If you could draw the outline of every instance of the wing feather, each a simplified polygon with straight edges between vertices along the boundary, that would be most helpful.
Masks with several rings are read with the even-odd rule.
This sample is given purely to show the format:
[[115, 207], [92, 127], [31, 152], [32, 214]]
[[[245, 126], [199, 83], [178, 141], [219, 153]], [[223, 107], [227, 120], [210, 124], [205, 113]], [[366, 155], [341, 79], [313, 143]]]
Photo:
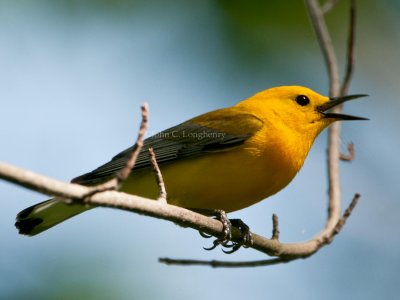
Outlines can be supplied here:
[[[241, 145], [249, 138], [255, 134], [262, 126], [263, 122], [251, 113], [240, 111], [240, 108], [222, 109], [205, 114], [170, 128], [148, 138], [144, 141], [144, 145], [138, 157], [133, 171], [151, 167], [148, 149], [153, 147], [159, 165], [175, 161], [194, 157], [208, 153], [218, 151], [227, 151]], [[87, 185], [92, 185], [100, 183], [111, 178], [124, 167], [133, 148], [132, 146], [113, 157], [111, 161], [90, 172], [73, 179], [72, 182]]]

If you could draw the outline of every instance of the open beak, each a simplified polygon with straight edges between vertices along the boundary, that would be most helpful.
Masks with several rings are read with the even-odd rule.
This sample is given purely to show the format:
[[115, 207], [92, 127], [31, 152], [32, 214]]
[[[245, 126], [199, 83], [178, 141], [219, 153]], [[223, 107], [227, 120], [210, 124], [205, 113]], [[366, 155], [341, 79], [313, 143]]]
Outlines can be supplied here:
[[355, 116], [338, 113], [325, 112], [328, 110], [336, 106], [348, 101], [368, 96], [369, 95], [361, 94], [358, 94], [354, 95], [350, 95], [339, 97], [334, 97], [329, 99], [331, 100], [317, 107], [317, 111], [323, 114], [325, 118], [331, 118], [341, 120], [368, 120], [368, 118], [366, 118]]

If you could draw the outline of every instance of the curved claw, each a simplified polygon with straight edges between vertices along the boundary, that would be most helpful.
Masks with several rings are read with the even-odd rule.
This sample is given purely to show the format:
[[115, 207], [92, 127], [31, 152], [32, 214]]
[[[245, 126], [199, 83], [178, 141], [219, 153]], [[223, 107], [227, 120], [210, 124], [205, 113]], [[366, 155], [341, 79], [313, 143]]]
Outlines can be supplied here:
[[219, 245], [220, 245], [224, 248], [232, 249], [233, 250], [225, 251], [223, 248], [222, 250], [224, 253], [229, 254], [230, 254], [237, 251], [241, 246], [240, 244], [231, 241], [225, 240], [227, 241], [222, 241], [219, 239], [215, 239], [212, 246], [208, 248], [204, 247], [202, 248], [205, 250], [210, 251], [214, 249]]
[[232, 248], [234, 247], [236, 243], [231, 241], [226, 241], [223, 243], [221, 243], [221, 246], [225, 248]]
[[[231, 237], [231, 230], [232, 226], [226, 214], [223, 210], [215, 210], [214, 212], [216, 215], [216, 219], [220, 221], [223, 225], [222, 236], [218, 238], [213, 241], [213, 246], [212, 246], [208, 248], [203, 247], [205, 250], [210, 251], [214, 249], [219, 245], [224, 246], [222, 247], [230, 248], [234, 247], [234, 244], [229, 244]], [[199, 233], [202, 237], [206, 238], [210, 238], [212, 236], [207, 234], [203, 232], [199, 231]]]
[[223, 248], [222, 251], [226, 254], [231, 254], [239, 250], [242, 245], [238, 243], [234, 243], [234, 245], [233, 245], [231, 250], [227, 251], [226, 252]]
[[214, 239], [213, 246], [209, 247], [210, 248], [203, 247], [204, 250], [210, 251], [215, 249], [220, 243], [219, 244], [218, 239], [216, 239], [215, 241]]
[[200, 231], [199, 231], [200, 236], [202, 236], [204, 238], [210, 238], [213, 236], [205, 233], [206, 232]]

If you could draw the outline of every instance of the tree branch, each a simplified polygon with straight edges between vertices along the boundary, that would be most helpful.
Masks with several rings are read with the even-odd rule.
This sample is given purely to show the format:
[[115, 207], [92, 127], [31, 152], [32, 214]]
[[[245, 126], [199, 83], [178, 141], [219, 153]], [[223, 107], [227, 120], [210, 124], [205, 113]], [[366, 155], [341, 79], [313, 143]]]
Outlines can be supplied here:
[[118, 172], [116, 177], [118, 180], [118, 186], [127, 179], [135, 165], [140, 152], [143, 147], [144, 141], [144, 137], [146, 133], [148, 126], [148, 106], [145, 102], [141, 107], [142, 121], [139, 130], [138, 136], [136, 142], [133, 147], [130, 155], [126, 163], [124, 168], [123, 168]]
[[280, 231], [279, 228], [279, 223], [278, 216], [274, 213], [272, 216], [272, 220], [273, 226], [272, 235], [271, 239], [274, 240], [279, 240]]
[[[329, 82], [329, 93], [330, 97], [334, 97], [339, 96], [341, 91], [346, 92], [350, 83], [354, 64], [355, 36], [355, 16], [356, 14], [355, 1], [352, 0], [351, 8], [350, 33], [348, 45], [347, 64], [347, 69], [344, 83], [342, 87], [340, 86], [338, 66], [335, 51], [323, 16], [324, 14], [317, 0], [306, 0], [306, 2], [312, 23], [316, 33], [324, 57], [328, 72]], [[327, 157], [328, 173], [329, 198], [328, 207], [328, 218], [326, 224], [326, 230], [332, 230], [340, 218], [341, 204], [340, 169], [339, 170], [340, 150], [340, 137], [341, 127], [340, 122], [336, 122], [330, 126], [328, 133], [328, 153]], [[337, 106], [332, 111], [336, 113], [340, 113], [343, 106]]]
[[[115, 208], [138, 213], [144, 215], [174, 222], [185, 227], [189, 227], [217, 237], [221, 235], [223, 229], [220, 221], [208, 217], [186, 209], [141, 197], [116, 191], [107, 191], [96, 193], [87, 198], [87, 194], [91, 192], [93, 188], [70, 183], [65, 183], [39, 174], [0, 162], [0, 178], [42, 193], [48, 195], [70, 199], [69, 203], [80, 203], [95, 206]], [[275, 239], [269, 239], [257, 234], [253, 234], [254, 243], [250, 247], [271, 256], [278, 256], [282, 262], [295, 259], [308, 257], [323, 246], [329, 243], [332, 239], [341, 229], [342, 225], [339, 227], [335, 227], [329, 232], [320, 234], [308, 241], [301, 243], [282, 243]], [[232, 228], [232, 240], [237, 243], [242, 241], [242, 232], [236, 228]], [[351, 213], [352, 207], [341, 222], [344, 223]], [[248, 263], [252, 266], [255, 262], [241, 262], [240, 265], [244, 267]], [[230, 262], [221, 262], [220, 266], [224, 266], [234, 263]], [[277, 263], [277, 259], [272, 260]]]
[[153, 170], [155, 174], [156, 181], [158, 185], [159, 189], [159, 194], [157, 200], [164, 203], [167, 203], [167, 194], [165, 185], [161, 171], [158, 165], [155, 153], [153, 148], [149, 148], [148, 150], [150, 155], [150, 159], [153, 167]]
[[[161, 261], [169, 264], [174, 263], [187, 265], [190, 262], [197, 265], [222, 266], [226, 267], [241, 266], [256, 266], [283, 263], [292, 260], [309, 256], [314, 253], [325, 244], [331, 242], [335, 234], [342, 228], [339, 224], [344, 224], [344, 223], [355, 206], [360, 196], [357, 193], [341, 218], [341, 196], [339, 160], [347, 158], [342, 156], [339, 149], [340, 143], [340, 123], [336, 122], [329, 127], [328, 138], [328, 152], [327, 156], [329, 197], [328, 202], [328, 214], [325, 229], [321, 231], [318, 235], [308, 242], [294, 244], [299, 246], [304, 245], [310, 245], [310, 243], [317, 241], [317, 246], [309, 248], [310, 252], [306, 255], [300, 256], [293, 255], [286, 256], [281, 253], [276, 255], [280, 259], [275, 259], [257, 262], [229, 262], [180, 260], [162, 259]], [[323, 7], [319, 4], [317, 0], [305, 0], [306, 4], [313, 27], [316, 33], [317, 39], [324, 57], [327, 68], [329, 81], [329, 96], [334, 97], [342, 95], [347, 92], [351, 79], [354, 67], [355, 37], [356, 13], [355, 0], [351, 0], [351, 4], [350, 25], [347, 56], [347, 65], [344, 82], [342, 86], [340, 85], [338, 64], [332, 41], [323, 15], [333, 8], [338, 1], [332, 0], [327, 1]], [[277, 216], [274, 216], [273, 220], [274, 226], [272, 240], [276, 240], [279, 235]], [[333, 108], [333, 112], [339, 113], [342, 109], [342, 106]], [[354, 157], [353, 146], [349, 151], [351, 156]]]
[[317, 0], [306, 0], [307, 9], [314, 29], [324, 58], [328, 73], [329, 83], [329, 96], [332, 97], [339, 96], [339, 91], [340, 87], [338, 65], [336, 56], [334, 48], [324, 17], [324, 13]]
[[[223, 227], [221, 222], [189, 210], [167, 204], [166, 201], [156, 201], [108, 189], [99, 190], [98, 187], [87, 187], [71, 183], [66, 183], [50, 178], [0, 162], [0, 178], [19, 185], [49, 195], [69, 199], [68, 203], [80, 203], [89, 205], [115, 208], [129, 211], [174, 222], [185, 227], [189, 227], [217, 237], [222, 235]], [[205, 265], [215, 267], [248, 267], [273, 265], [311, 256], [321, 248], [331, 242], [336, 234], [340, 232], [355, 206], [360, 196], [357, 193], [341, 217], [341, 207], [339, 165], [339, 143], [340, 129], [339, 122], [330, 127], [328, 142], [328, 164], [329, 196], [328, 215], [325, 228], [313, 238], [307, 241], [299, 243], [280, 243], [279, 238], [279, 227], [277, 215], [273, 215], [273, 233], [271, 239], [253, 233], [253, 243], [250, 247], [275, 258], [259, 261], [241, 262], [185, 260], [176, 260], [162, 257], [159, 261], [168, 264], [193, 265]], [[338, 96], [340, 91], [346, 92], [350, 83], [354, 65], [355, 25], [355, 3], [352, 1], [347, 67], [345, 78], [342, 87], [340, 87], [337, 62], [333, 46], [324, 19], [324, 13], [316, 0], [306, 0], [306, 4], [324, 56], [328, 71], [330, 86], [330, 96]], [[145, 106], [142, 110], [142, 124], [136, 145], [120, 179], [115, 179], [120, 182], [127, 178], [134, 165], [138, 151], [143, 144], [143, 138], [147, 125], [147, 110]], [[165, 188], [154, 154], [153, 157], [153, 165], [160, 189], [160, 200], [166, 195]], [[232, 228], [232, 241], [239, 243], [243, 240], [242, 233], [238, 228]]]
[[350, 18], [349, 31], [347, 54], [347, 60], [345, 76], [340, 91], [340, 95], [346, 95], [348, 91], [351, 81], [354, 70], [355, 60], [356, 33], [356, 0], [351, 0]]
[[347, 147], [348, 154], [345, 154], [341, 153], [340, 156], [340, 160], [344, 161], [349, 162], [353, 161], [355, 158], [355, 149], [354, 142], [353, 144], [352, 142], [348, 144]]
[[[251, 261], [241, 261], [237, 262], [231, 261], [224, 261], [214, 260], [210, 261], [185, 259], [160, 258], [159, 262], [171, 265], [193, 265], [210, 266], [216, 268], [224, 267], [225, 268], [252, 267], [267, 266], [285, 263], [302, 258], [307, 258], [315, 253], [323, 246], [328, 244], [333, 241], [334, 236], [340, 232], [358, 202], [360, 195], [356, 194], [348, 207], [332, 231], [327, 235], [319, 234], [313, 239], [305, 243], [287, 244], [292, 246], [296, 245], [298, 246], [302, 245], [307, 247], [303, 250], [308, 251], [307, 254], [298, 252], [300, 253], [284, 256], [286, 255], [281, 255], [275, 258], [265, 260]], [[278, 220], [274, 218], [274, 222]]]
[[[328, 216], [326, 224], [326, 230], [332, 229], [339, 218], [341, 206], [340, 172], [338, 163], [340, 153], [339, 149], [340, 139], [340, 131], [341, 127], [339, 122], [336, 122], [330, 126], [328, 130], [327, 162], [328, 170], [328, 192], [329, 196], [328, 207]], [[338, 96], [340, 87], [339, 78], [339, 74], [336, 56], [334, 49], [324, 18], [322, 10], [316, 0], [307, 0], [308, 9], [313, 26], [316, 33], [319, 44], [324, 57], [327, 68], [329, 81], [329, 96], [334, 97]], [[333, 109], [336, 114], [342, 109], [337, 107]]]

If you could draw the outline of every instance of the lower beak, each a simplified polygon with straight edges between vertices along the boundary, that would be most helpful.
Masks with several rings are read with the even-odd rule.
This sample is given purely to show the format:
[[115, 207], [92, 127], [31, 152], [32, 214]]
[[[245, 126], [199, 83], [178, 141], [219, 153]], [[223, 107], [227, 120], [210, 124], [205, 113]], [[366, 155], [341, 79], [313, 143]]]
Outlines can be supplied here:
[[329, 118], [341, 120], [369, 120], [366, 118], [338, 113], [334, 113], [326, 112], [328, 110], [336, 106], [348, 101], [368, 96], [369, 95], [362, 94], [358, 94], [356, 95], [350, 95], [339, 97], [334, 97], [329, 99], [331, 100], [317, 107], [317, 111], [323, 114], [325, 118]]

